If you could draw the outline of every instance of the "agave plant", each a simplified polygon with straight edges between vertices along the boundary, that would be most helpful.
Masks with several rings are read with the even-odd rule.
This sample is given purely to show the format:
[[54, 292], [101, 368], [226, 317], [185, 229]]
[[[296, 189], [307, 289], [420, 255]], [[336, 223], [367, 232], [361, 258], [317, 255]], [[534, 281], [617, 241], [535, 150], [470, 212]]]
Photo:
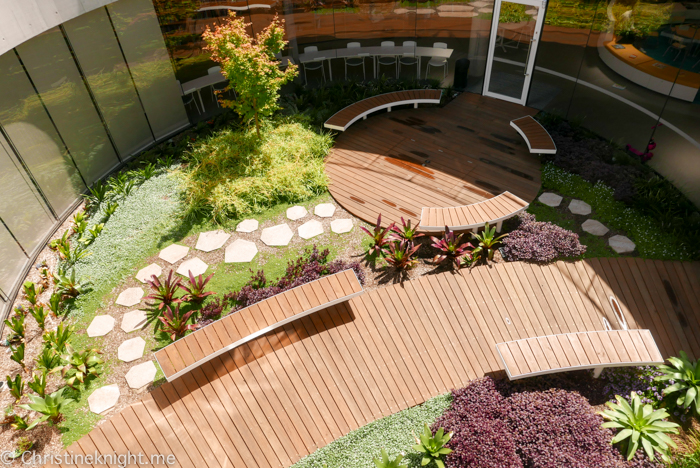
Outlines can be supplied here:
[[6, 383], [11, 395], [16, 399], [14, 400], [19, 400], [24, 392], [25, 383], [22, 378], [21, 374], [17, 374], [14, 379], [11, 379], [9, 375], [6, 378]]
[[394, 458], [389, 458], [388, 454], [383, 447], [381, 450], [381, 457], [374, 457], [373, 461], [376, 467], [377, 468], [407, 468], [408, 465], [404, 463], [401, 463], [403, 459], [403, 454], [399, 454]]
[[417, 227], [413, 227], [410, 218], [407, 222], [402, 216], [401, 218], [401, 226], [393, 224], [391, 228], [392, 234], [392, 238], [396, 240], [405, 240], [410, 242], [414, 242], [414, 240], [425, 235], [417, 233]]
[[66, 326], [62, 322], [55, 331], [48, 331], [43, 334], [43, 340], [44, 346], [60, 354], [64, 351], [73, 333], [73, 326]]
[[485, 262], [492, 261], [496, 249], [496, 245], [500, 243], [500, 240], [508, 235], [507, 233], [496, 237], [496, 227], [490, 227], [488, 221], [484, 227], [484, 231], [481, 233], [472, 233], [472, 235], [478, 242], [478, 246], [473, 250], [472, 255], [475, 257], [480, 257], [485, 259]]
[[10, 352], [11, 350], [10, 359], [17, 363], [24, 369], [25, 367], [24, 359], [25, 355], [25, 346], [24, 342], [20, 342], [15, 346], [10, 346]]
[[628, 460], [632, 459], [641, 444], [650, 460], [655, 460], [655, 452], [659, 454], [664, 461], [669, 461], [668, 453], [670, 447], [677, 447], [668, 434], [678, 434], [678, 424], [662, 420], [670, 416], [665, 409], [654, 410], [650, 404], [642, 405], [640, 398], [635, 392], [631, 392], [630, 397], [631, 404], [623, 397], [616, 395], [617, 403], [607, 402], [606, 405], [611, 409], [598, 412], [608, 421], [601, 425], [605, 428], [618, 429], [619, 431], [612, 440], [611, 444], [622, 443], [623, 450]]
[[46, 383], [47, 372], [43, 371], [38, 374], [34, 374], [32, 381], [27, 382], [27, 386], [41, 397], [45, 397]]
[[60, 365], [60, 358], [58, 353], [52, 348], [48, 346], [45, 346], [40, 354], [35, 358], [35, 362], [36, 368], [43, 371], [44, 370], [50, 372], [55, 368]]
[[11, 320], [5, 320], [4, 322], [7, 327], [11, 330], [13, 336], [8, 337], [8, 341], [13, 342], [13, 341], [22, 340], [25, 336], [25, 327], [24, 322], [25, 316], [21, 314], [16, 314], [11, 317]]
[[56, 286], [56, 292], [60, 294], [64, 298], [73, 298], [86, 292], [89, 282], [84, 282], [80, 279], [76, 279], [75, 269], [71, 269], [69, 274], [67, 267], [59, 267], [57, 271], [54, 275], [54, 282]]
[[31, 403], [18, 406], [21, 408], [35, 411], [43, 415], [32, 423], [31, 427], [35, 426], [39, 423], [50, 419], [54, 423], [59, 422], [68, 404], [75, 400], [62, 396], [67, 387], [62, 387], [61, 389], [43, 398], [36, 395], [28, 395]]
[[171, 269], [167, 277], [162, 283], [155, 274], [147, 282], [154, 291], [145, 298], [154, 300], [158, 306], [159, 310], [172, 304], [180, 302], [180, 298], [175, 298], [175, 294], [181, 286], [181, 280], [177, 277], [173, 278], [173, 272]]
[[666, 395], [678, 392], [679, 394], [676, 400], [676, 405], [686, 408], [694, 406], [696, 414], [700, 415], [700, 361], [691, 362], [684, 351], [680, 351], [680, 358], [676, 357], [667, 358], [672, 366], [660, 365], [657, 369], [664, 374], [656, 378], [657, 381], [666, 382], [673, 380], [675, 382], [663, 390], [663, 394]]
[[402, 240], [399, 242], [393, 242], [389, 245], [389, 249], [385, 256], [386, 261], [391, 265], [398, 270], [408, 270], [413, 268], [418, 264], [418, 260], [415, 257], [416, 252], [420, 249], [420, 245], [415, 245], [411, 242], [406, 240]]
[[381, 228], [381, 214], [379, 214], [374, 230], [371, 232], [365, 227], [361, 226], [361, 229], [373, 239], [373, 243], [368, 250], [368, 255], [381, 255], [389, 242], [390, 242], [390, 233], [394, 226], [394, 222], [386, 228]]
[[188, 324], [190, 317], [194, 314], [195, 310], [184, 313], [180, 311], [180, 304], [176, 304], [173, 310], [170, 306], [166, 306], [163, 316], [159, 317], [159, 319], [162, 323], [163, 329], [170, 337], [172, 341], [184, 336], [187, 331], [193, 331], [200, 327], [198, 324]]
[[45, 323], [47, 318], [49, 314], [49, 310], [45, 309], [44, 304], [38, 304], [30, 307], [30, 312], [36, 321], [39, 326], [42, 330], [45, 328]]
[[434, 435], [426, 423], [423, 431], [420, 436], [415, 438], [416, 444], [412, 447], [423, 454], [421, 464], [422, 467], [434, 461], [438, 468], [445, 468], [443, 457], [451, 453], [452, 449], [444, 446], [452, 439], [453, 432], [445, 433], [443, 427], [439, 428]]
[[97, 376], [102, 372], [100, 367], [104, 362], [100, 357], [101, 351], [97, 349], [88, 349], [81, 351], [75, 351], [69, 343], [65, 348], [65, 352], [61, 357], [65, 364], [55, 368], [52, 372], [60, 372], [68, 385], [73, 388], [76, 381], [84, 383], [86, 378], [93, 376]]
[[450, 230], [448, 226], [445, 226], [445, 232], [443, 238], [439, 239], [431, 235], [432, 242], [431, 246], [441, 251], [441, 253], [435, 256], [433, 260], [436, 263], [441, 263], [449, 258], [457, 269], [461, 266], [465, 259], [471, 259], [473, 246], [470, 242], [460, 243], [463, 234], [455, 235], [455, 232]]
[[209, 296], [217, 293], [210, 291], [203, 291], [209, 281], [214, 276], [214, 272], [205, 278], [202, 278], [203, 275], [199, 275], [196, 279], [190, 270], [188, 272], [190, 277], [189, 280], [189, 285], [180, 283], [179, 288], [188, 293], [182, 298], [183, 301], [200, 303]]

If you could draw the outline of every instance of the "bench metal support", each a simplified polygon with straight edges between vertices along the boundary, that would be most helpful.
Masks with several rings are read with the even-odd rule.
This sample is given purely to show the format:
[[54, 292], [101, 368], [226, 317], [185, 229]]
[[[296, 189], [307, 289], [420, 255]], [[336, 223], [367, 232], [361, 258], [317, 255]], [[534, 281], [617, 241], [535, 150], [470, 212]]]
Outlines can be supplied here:
[[601, 367], [595, 367], [593, 370], [593, 377], [597, 379], [598, 378], [599, 378], [602, 372], [605, 368], [604, 366], [599, 366]]

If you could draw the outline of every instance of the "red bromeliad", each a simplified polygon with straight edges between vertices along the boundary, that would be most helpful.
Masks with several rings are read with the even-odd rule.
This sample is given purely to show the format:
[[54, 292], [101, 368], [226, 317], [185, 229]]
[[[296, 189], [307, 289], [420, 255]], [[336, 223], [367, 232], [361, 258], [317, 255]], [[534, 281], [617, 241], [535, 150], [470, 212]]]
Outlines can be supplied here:
[[456, 268], [460, 268], [463, 262], [471, 260], [473, 247], [472, 243], [467, 242], [460, 244], [462, 234], [456, 236], [454, 232], [450, 230], [448, 226], [445, 226], [445, 232], [442, 239], [431, 236], [433, 243], [431, 246], [441, 251], [441, 254], [436, 255], [432, 261], [440, 263], [449, 258], [453, 263]]

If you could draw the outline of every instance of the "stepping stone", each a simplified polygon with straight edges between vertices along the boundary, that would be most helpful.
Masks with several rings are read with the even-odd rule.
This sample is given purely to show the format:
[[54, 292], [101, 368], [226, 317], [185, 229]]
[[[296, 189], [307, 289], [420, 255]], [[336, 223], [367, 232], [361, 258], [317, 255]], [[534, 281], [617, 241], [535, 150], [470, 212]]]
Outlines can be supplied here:
[[248, 233], [253, 232], [257, 230], [259, 226], [259, 222], [254, 219], [246, 219], [237, 225], [236, 231], [239, 232]]
[[608, 228], [598, 221], [591, 219], [589, 219], [582, 223], [582, 228], [584, 231], [597, 236], [604, 236], [609, 230]]
[[146, 283], [146, 280], [150, 280], [154, 274], [158, 278], [162, 273], [162, 268], [158, 265], [154, 263], [138, 271], [136, 275], [136, 279], [143, 283]]
[[471, 11], [475, 8], [474, 7], [469, 5], [441, 5], [437, 7], [438, 12], [439, 11], [455, 12], [464, 11]]
[[287, 224], [283, 224], [275, 226], [269, 228], [263, 229], [260, 240], [269, 246], [287, 246], [293, 237], [293, 232]]
[[549, 192], [545, 192], [537, 199], [544, 204], [551, 207], [557, 207], [562, 203], [563, 197], [554, 193]]
[[95, 317], [92, 321], [87, 329], [87, 336], [92, 337], [103, 336], [110, 332], [113, 328], [115, 323], [115, 319], [109, 315], [101, 315]]
[[148, 384], [152, 383], [157, 373], [157, 369], [153, 362], [154, 361], [148, 361], [141, 364], [136, 365], [129, 370], [125, 376], [128, 386], [133, 389], [138, 389]]
[[538, 13], [538, 9], [529, 9], [525, 11], [525, 15], [526, 14], [531, 16], [539, 14]]
[[215, 230], [217, 231], [212, 231], [200, 233], [197, 243], [195, 247], [198, 250], [208, 252], [221, 248], [232, 235], [222, 230]]
[[405, 8], [400, 8], [393, 10], [393, 13], [398, 14], [405, 14], [409, 12], [409, 10]]
[[616, 253], [620, 254], [633, 252], [636, 247], [635, 243], [625, 236], [620, 235], [616, 235], [609, 238], [608, 242], [610, 246]]
[[331, 222], [331, 229], [333, 233], [340, 234], [350, 232], [354, 227], [352, 219], [336, 219]]
[[120, 293], [116, 301], [116, 304], [128, 307], [133, 306], [139, 303], [144, 295], [143, 289], [139, 287], [129, 288]]
[[304, 217], [308, 214], [308, 212], [304, 207], [300, 206], [294, 206], [287, 209], [286, 214], [287, 218], [291, 220], [296, 220], [300, 219]]
[[301, 225], [298, 229], [299, 236], [303, 239], [309, 239], [319, 235], [324, 232], [322, 223], [316, 220], [311, 220]]
[[143, 310], [135, 310], [124, 314], [121, 323], [121, 328], [125, 333], [129, 333], [142, 328], [146, 324], [147, 320], [147, 312]]
[[478, 9], [478, 12], [481, 13], [491, 13], [493, 12], [493, 8], [489, 7], [487, 8], [482, 8]]
[[416, 14], [431, 14], [435, 12], [435, 10], [428, 8], [419, 8], [415, 10], [416, 12]]
[[208, 268], [208, 265], [200, 259], [196, 257], [194, 257], [182, 263], [176, 272], [181, 275], [189, 278], [189, 273], [190, 271], [195, 278], [200, 275], [204, 274]]
[[493, 5], [493, 3], [491, 2], [480, 0], [476, 0], [478, 1], [471, 2], [470, 5], [474, 7], [479, 8], [484, 7], [488, 5]]
[[141, 337], [138, 337], [124, 341], [118, 348], [118, 358], [125, 362], [129, 362], [133, 361], [142, 357], [144, 353], [146, 343]]
[[315, 215], [320, 217], [327, 218], [332, 217], [336, 209], [334, 205], [330, 203], [326, 203], [324, 204], [320, 204], [315, 207], [314, 212]]
[[225, 263], [250, 263], [258, 252], [257, 247], [254, 242], [241, 239], [238, 239], [228, 246], [225, 251]]
[[89, 407], [91, 412], [98, 414], [100, 414], [109, 409], [115, 406], [119, 398], [120, 394], [119, 388], [117, 384], [104, 386], [94, 391], [88, 398]]
[[443, 17], [456, 17], [469, 18], [478, 16], [479, 13], [472, 11], [471, 12], [467, 11], [457, 11], [453, 12], [441, 11], [439, 13], [438, 11], [438, 16]]
[[583, 201], [574, 199], [570, 203], [568, 207], [569, 211], [577, 215], [589, 215], [591, 212], [591, 206]]
[[160, 252], [159, 257], [164, 260], [171, 264], [173, 264], [183, 259], [187, 254], [190, 247], [173, 244], [168, 247], [164, 249]]

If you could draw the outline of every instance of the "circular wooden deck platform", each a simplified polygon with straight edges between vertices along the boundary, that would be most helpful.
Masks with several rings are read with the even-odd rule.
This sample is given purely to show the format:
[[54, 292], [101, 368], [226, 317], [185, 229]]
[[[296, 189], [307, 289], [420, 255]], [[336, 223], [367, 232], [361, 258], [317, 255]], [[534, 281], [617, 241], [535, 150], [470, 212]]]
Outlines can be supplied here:
[[534, 109], [470, 93], [463, 93], [444, 108], [425, 108], [401, 110], [377, 115], [357, 123], [337, 138], [336, 143], [327, 161], [326, 170], [331, 180], [329, 190], [338, 203], [355, 216], [374, 224], [380, 213], [384, 223], [399, 222], [401, 217], [411, 219], [417, 224], [423, 207], [442, 207], [466, 205], [486, 200], [507, 190], [528, 202], [533, 201], [540, 188], [540, 162], [538, 157], [529, 153], [526, 145], [509, 123], [513, 119], [537, 113]]

